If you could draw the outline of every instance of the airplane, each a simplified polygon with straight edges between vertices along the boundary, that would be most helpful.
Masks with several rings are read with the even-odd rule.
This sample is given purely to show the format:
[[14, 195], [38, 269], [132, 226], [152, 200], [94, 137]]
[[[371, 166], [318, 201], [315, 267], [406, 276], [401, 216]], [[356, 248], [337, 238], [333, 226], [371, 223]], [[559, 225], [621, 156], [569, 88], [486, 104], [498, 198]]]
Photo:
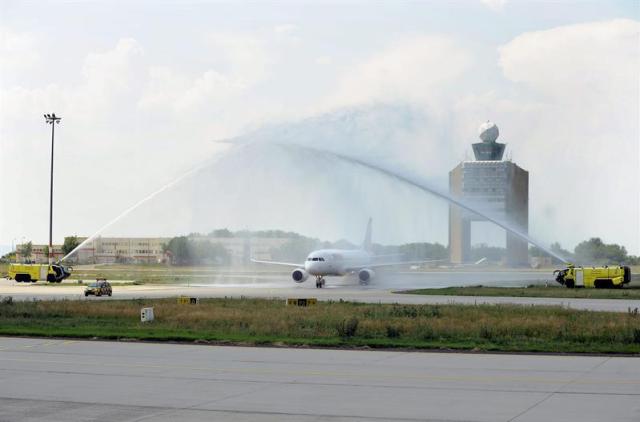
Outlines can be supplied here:
[[293, 281], [297, 283], [304, 283], [312, 274], [316, 279], [316, 288], [324, 288], [326, 276], [343, 276], [349, 274], [357, 273], [360, 285], [367, 285], [375, 276], [374, 269], [380, 267], [440, 261], [441, 260], [421, 261], [412, 261], [381, 263], [374, 263], [374, 259], [390, 255], [377, 256], [371, 254], [372, 218], [368, 222], [363, 242], [361, 248], [352, 250], [340, 249], [324, 249], [312, 251], [303, 264], [251, 259], [254, 263], [284, 266], [294, 268], [291, 274]]

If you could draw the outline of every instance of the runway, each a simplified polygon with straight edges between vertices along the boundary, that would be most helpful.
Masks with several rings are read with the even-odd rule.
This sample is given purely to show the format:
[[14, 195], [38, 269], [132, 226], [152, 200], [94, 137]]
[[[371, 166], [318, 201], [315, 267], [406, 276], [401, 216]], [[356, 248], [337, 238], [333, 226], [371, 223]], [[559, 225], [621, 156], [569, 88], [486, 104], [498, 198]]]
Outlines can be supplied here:
[[508, 355], [256, 348], [4, 338], [0, 338], [0, 421], [133, 421], [218, 420], [241, 421], [515, 421], [640, 421], [640, 358], [525, 355]]
[[[371, 303], [436, 304], [508, 304], [531, 305], [553, 305], [576, 309], [599, 311], [626, 312], [630, 309], [640, 308], [640, 300], [626, 299], [577, 299], [555, 298], [504, 297], [462, 296], [435, 296], [396, 294], [389, 284], [364, 286], [359, 286], [349, 279], [329, 279], [325, 289], [316, 289], [313, 283], [296, 284], [280, 276], [251, 276], [249, 282], [240, 277], [219, 278], [214, 283], [144, 285], [114, 286], [114, 296], [110, 298], [83, 297], [84, 287], [76, 284], [50, 285], [41, 283], [35, 284], [26, 284], [0, 279], [0, 296], [11, 296], [16, 300], [104, 300], [175, 297], [183, 295], [202, 298], [229, 297], [251, 297], [284, 299], [288, 297], [314, 297], [320, 300], [341, 300]], [[522, 281], [501, 281], [501, 285], [518, 285], [522, 285]], [[405, 289], [416, 282], [397, 284]], [[238, 279], [246, 281], [240, 283]]]

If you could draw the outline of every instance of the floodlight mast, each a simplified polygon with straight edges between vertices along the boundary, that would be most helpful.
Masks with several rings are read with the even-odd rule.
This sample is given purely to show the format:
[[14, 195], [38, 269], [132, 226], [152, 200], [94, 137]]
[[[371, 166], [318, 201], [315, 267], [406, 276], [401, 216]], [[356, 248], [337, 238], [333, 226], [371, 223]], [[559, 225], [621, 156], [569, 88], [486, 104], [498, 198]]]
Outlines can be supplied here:
[[48, 261], [49, 265], [53, 263], [54, 251], [53, 253], [52, 234], [52, 220], [53, 198], [53, 177], [54, 155], [54, 143], [55, 125], [60, 123], [61, 117], [56, 116], [54, 112], [53, 114], [44, 114], [45, 119], [47, 124], [51, 124], [52, 128], [51, 147], [51, 160], [50, 183], [50, 205], [49, 228], [49, 240], [48, 257]]

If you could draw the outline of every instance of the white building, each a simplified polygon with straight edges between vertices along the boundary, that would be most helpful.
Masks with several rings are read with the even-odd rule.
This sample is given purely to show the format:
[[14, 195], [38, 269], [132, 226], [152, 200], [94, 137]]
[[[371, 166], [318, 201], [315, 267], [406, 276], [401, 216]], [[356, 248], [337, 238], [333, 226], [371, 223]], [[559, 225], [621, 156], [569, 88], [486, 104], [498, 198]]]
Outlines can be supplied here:
[[[138, 237], [134, 238], [124, 237], [96, 237], [84, 245], [69, 259], [69, 263], [88, 264], [134, 263], [159, 263], [166, 262], [167, 258], [163, 247], [170, 242], [171, 238], [167, 237], [151, 238]], [[204, 236], [189, 238], [195, 241], [206, 241], [223, 246], [230, 253], [232, 265], [241, 265], [249, 262], [251, 257], [264, 260], [272, 260], [271, 253], [272, 249], [278, 248], [288, 242], [291, 238], [247, 237], [208, 237]], [[22, 262], [28, 259], [37, 263], [46, 263], [48, 259], [46, 253], [46, 245], [33, 245], [31, 257], [24, 257], [20, 253], [23, 249], [23, 245], [17, 245], [17, 261]], [[54, 261], [63, 258], [62, 245], [54, 245]], [[82, 243], [88, 238], [79, 236], [78, 242]]]

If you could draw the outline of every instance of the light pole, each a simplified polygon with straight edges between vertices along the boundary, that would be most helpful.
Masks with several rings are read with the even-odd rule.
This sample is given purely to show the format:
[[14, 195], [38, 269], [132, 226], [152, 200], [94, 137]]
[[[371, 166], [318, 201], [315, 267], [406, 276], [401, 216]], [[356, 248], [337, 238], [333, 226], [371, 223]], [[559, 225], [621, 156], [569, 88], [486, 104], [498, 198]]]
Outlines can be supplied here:
[[49, 240], [48, 263], [52, 265], [53, 257], [52, 232], [52, 219], [53, 197], [53, 175], [54, 153], [54, 141], [55, 125], [60, 123], [61, 117], [57, 117], [54, 112], [51, 114], [44, 114], [45, 119], [47, 124], [51, 124], [52, 128], [51, 147], [51, 161], [50, 184], [50, 202], [49, 235]]

